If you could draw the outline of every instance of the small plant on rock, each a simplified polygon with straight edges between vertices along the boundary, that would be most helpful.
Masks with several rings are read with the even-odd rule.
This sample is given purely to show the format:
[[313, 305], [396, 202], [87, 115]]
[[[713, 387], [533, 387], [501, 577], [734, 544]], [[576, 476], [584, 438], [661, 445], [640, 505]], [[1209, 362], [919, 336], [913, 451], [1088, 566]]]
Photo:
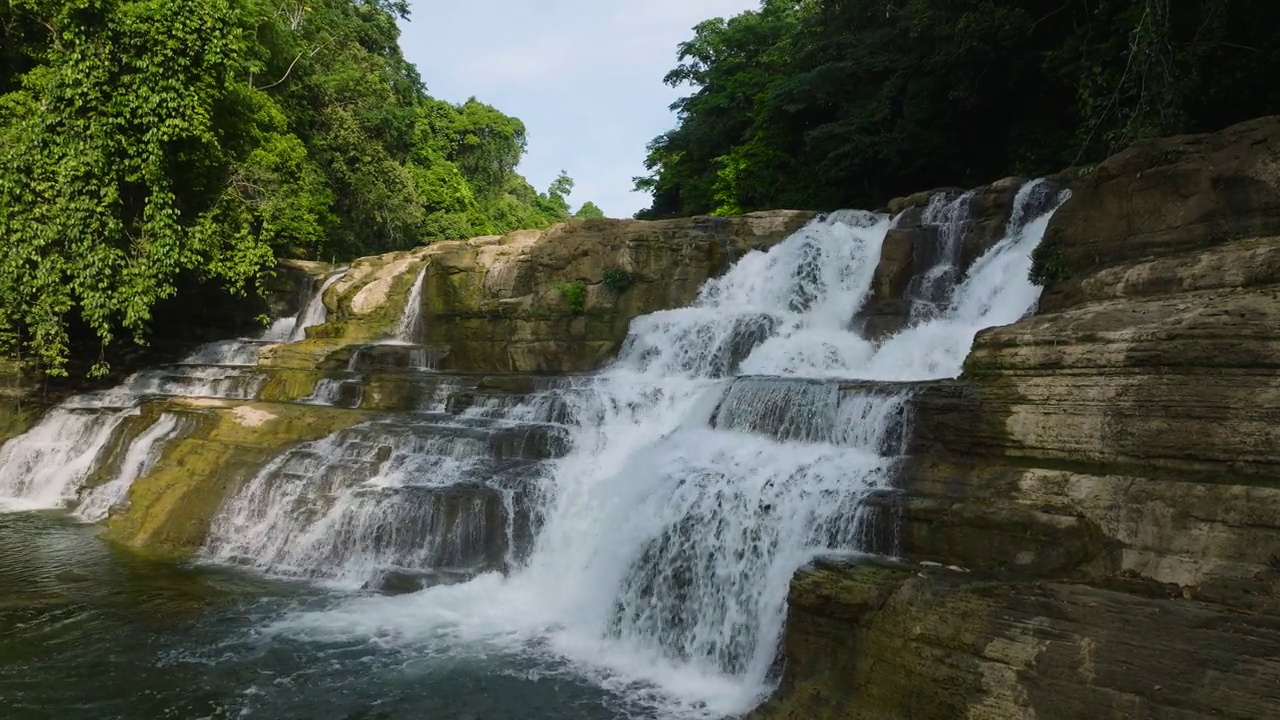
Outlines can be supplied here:
[[613, 292], [618, 293], [622, 292], [629, 288], [635, 281], [635, 277], [629, 272], [619, 268], [611, 267], [604, 270], [602, 276], [602, 283], [604, 287]]
[[1029, 279], [1034, 283], [1043, 287], [1055, 282], [1066, 279], [1068, 274], [1060, 252], [1057, 248], [1047, 243], [1042, 243], [1032, 252], [1033, 263], [1029, 273]]
[[576, 315], [582, 314], [585, 309], [585, 305], [586, 285], [581, 281], [573, 281], [575, 282], [563, 283], [556, 286], [565, 299], [571, 312]]

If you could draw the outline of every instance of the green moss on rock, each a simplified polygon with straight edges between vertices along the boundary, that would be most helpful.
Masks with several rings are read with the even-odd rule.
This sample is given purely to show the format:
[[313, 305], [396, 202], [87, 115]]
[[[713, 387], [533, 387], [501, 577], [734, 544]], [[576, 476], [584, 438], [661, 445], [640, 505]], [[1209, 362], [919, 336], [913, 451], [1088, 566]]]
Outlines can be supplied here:
[[193, 404], [176, 404], [174, 409], [195, 414], [198, 424], [191, 433], [171, 444], [153, 471], [132, 483], [126, 509], [111, 516], [104, 537], [110, 541], [153, 555], [179, 559], [190, 557], [204, 542], [212, 520], [222, 504], [271, 459], [292, 445], [319, 439], [368, 418], [366, 413], [322, 407], [257, 403], [204, 402]]

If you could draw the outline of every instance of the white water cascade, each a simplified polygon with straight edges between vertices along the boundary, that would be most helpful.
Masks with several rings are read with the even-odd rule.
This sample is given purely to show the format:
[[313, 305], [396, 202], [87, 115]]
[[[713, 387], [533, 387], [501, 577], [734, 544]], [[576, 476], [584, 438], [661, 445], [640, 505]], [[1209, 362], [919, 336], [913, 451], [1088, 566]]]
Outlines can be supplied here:
[[960, 256], [965, 227], [974, 193], [970, 191], [952, 197], [940, 192], [932, 197], [923, 212], [922, 223], [937, 228], [938, 242], [931, 248], [930, 267], [912, 279], [906, 297], [911, 303], [911, 321], [918, 322], [934, 318], [945, 312], [960, 271], [961, 260]]
[[[1003, 239], [964, 270], [961, 253], [973, 195], [939, 195], [923, 213], [938, 238], [906, 293], [912, 309], [907, 328], [876, 342], [850, 329], [868, 299], [891, 217], [847, 210], [822, 217], [766, 252], [747, 253], [723, 276], [707, 283], [692, 306], [637, 317], [616, 362], [585, 378], [476, 377], [424, 371], [422, 362], [403, 362], [404, 344], [417, 354], [425, 270], [416, 277], [394, 339], [354, 349], [345, 370], [331, 370], [303, 403], [362, 410], [361, 422], [319, 440], [290, 447], [259, 469], [214, 516], [203, 559], [338, 587], [403, 593], [342, 595], [336, 606], [284, 615], [265, 630], [298, 638], [404, 646], [427, 655], [501, 655], [533, 659], [525, 667], [587, 679], [615, 692], [625, 712], [645, 717], [717, 718], [745, 713], [766, 695], [776, 678], [788, 586], [795, 570], [821, 555], [867, 551], [867, 496], [890, 488], [909, 440], [911, 396], [920, 381], [957, 376], [979, 329], [1014, 322], [1033, 308], [1041, 291], [1028, 280], [1031, 257], [1057, 201], [1046, 183], [1030, 183], [1019, 192]], [[38, 426], [0, 449], [0, 508], [70, 507], [84, 520], [100, 519], [188, 426], [177, 409], [149, 413], [144, 400], [157, 395], [253, 398], [266, 379], [254, 363], [264, 342], [303, 339], [307, 323], [325, 320], [317, 295], [289, 326], [282, 320], [263, 338], [208, 345], [180, 364], [139, 373], [114, 390], [80, 396], [53, 410]], [[383, 403], [377, 415], [362, 405], [367, 396]]]
[[114, 463], [110, 447], [130, 418], [139, 418], [142, 404], [157, 397], [248, 399], [255, 397], [265, 379], [253, 369], [262, 345], [281, 341], [325, 320], [322, 293], [342, 276], [341, 271], [327, 278], [318, 292], [307, 300], [298, 315], [276, 322], [260, 336], [205, 344], [177, 364], [147, 369], [130, 376], [115, 388], [73, 396], [47, 413], [34, 428], [0, 446], [0, 512], [71, 507], [76, 518], [92, 523], [104, 519], [111, 507], [123, 500], [132, 482], [150, 470], [167, 443], [191, 426], [175, 415], [163, 413], [137, 435]]
[[307, 301], [299, 312], [293, 319], [293, 323], [287, 327], [288, 333], [281, 334], [274, 324], [263, 339], [271, 341], [285, 341], [294, 342], [306, 339], [306, 330], [311, 327], [317, 326], [326, 322], [328, 315], [327, 307], [324, 303], [324, 296], [330, 287], [346, 276], [345, 268], [337, 271], [324, 280], [317, 292], [309, 297]]
[[408, 344], [416, 342], [420, 325], [422, 295], [428, 266], [425, 265], [415, 278], [401, 316], [398, 322], [394, 337], [395, 341]]
[[[979, 329], [1015, 321], [1034, 308], [1040, 290], [1028, 280], [1032, 251], [1042, 236], [1054, 203], [1046, 185], [1032, 182], [1020, 191], [1005, 236], [959, 279], [957, 247], [968, 209], [967, 196], [938, 201], [927, 219], [939, 225], [934, 271], [912, 289], [913, 299], [927, 305], [903, 331], [876, 343], [850, 330], [852, 319], [865, 302], [890, 218], [846, 211], [817, 220], [768, 252], [748, 253], [722, 278], [708, 282], [694, 306], [638, 317], [617, 362], [589, 379], [545, 389], [524, 402], [465, 410], [455, 422], [483, 417], [499, 426], [519, 420], [526, 406], [559, 408], [542, 418], [567, 436], [567, 452], [545, 454], [532, 472], [496, 482], [532, 482], [532, 490], [505, 495], [505, 506], [532, 502], [526, 554], [507, 557], [508, 573], [483, 572], [467, 582], [434, 586], [406, 596], [354, 598], [335, 610], [295, 614], [279, 622], [273, 631], [301, 637], [367, 639], [453, 650], [469, 646], [550, 657], [662, 717], [719, 717], [744, 713], [761, 699], [773, 683], [788, 584], [796, 569], [817, 556], [862, 548], [862, 502], [871, 492], [888, 486], [906, 443], [911, 382], [956, 376]], [[404, 483], [379, 481], [400, 450], [383, 460], [364, 450], [377, 467], [336, 495], [327, 481], [285, 491], [254, 484], [218, 520], [231, 529], [208, 548], [214, 559], [235, 556], [233, 536], [252, 540], [254, 557], [277, 557], [285, 575], [305, 564], [307, 574], [330, 578], [369, 577], [377, 564], [412, 564], [415, 559], [313, 541], [363, 518], [387, 530], [398, 522], [383, 510], [353, 510], [360, 495]], [[410, 482], [455, 488], [473, 485], [464, 470], [429, 468]], [[360, 445], [335, 436], [319, 455], [348, 458]], [[321, 458], [306, 473], [324, 476], [334, 464]], [[341, 507], [300, 519], [297, 508]], [[438, 447], [424, 450], [433, 463], [449, 453]], [[463, 450], [453, 459], [471, 463], [477, 456]]]
[[151, 471], [156, 465], [168, 442], [177, 436], [184, 428], [183, 418], [177, 414], [164, 413], [154, 423], [131, 442], [121, 461], [120, 466], [112, 479], [102, 484], [86, 490], [82, 495], [80, 501], [73, 514], [76, 518], [85, 522], [96, 522], [106, 519], [111, 509], [123, 501], [133, 481]]

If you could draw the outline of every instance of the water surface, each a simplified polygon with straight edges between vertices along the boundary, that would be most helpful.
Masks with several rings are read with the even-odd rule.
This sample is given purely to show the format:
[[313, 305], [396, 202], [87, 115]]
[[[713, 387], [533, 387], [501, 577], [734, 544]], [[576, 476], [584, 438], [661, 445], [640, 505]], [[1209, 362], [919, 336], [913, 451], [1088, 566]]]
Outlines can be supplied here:
[[482, 720], [558, 718], [582, 720], [645, 716], [618, 698], [572, 677], [530, 648], [528, 654], [494, 653], [480, 646], [442, 652], [375, 642], [306, 642], [263, 631], [278, 619], [303, 610], [321, 610], [348, 596], [307, 585], [275, 582], [234, 570], [149, 561], [111, 547], [94, 536], [96, 529], [54, 513], [0, 513], [0, 716], [11, 719], [220, 718], [428, 718]]

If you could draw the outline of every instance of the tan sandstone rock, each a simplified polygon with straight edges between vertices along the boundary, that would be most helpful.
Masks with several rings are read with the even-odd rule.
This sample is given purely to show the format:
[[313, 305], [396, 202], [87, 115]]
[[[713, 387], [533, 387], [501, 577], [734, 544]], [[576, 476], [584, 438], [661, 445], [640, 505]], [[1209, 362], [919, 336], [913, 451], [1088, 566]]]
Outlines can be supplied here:
[[[878, 500], [885, 533], [907, 562], [903, 567], [829, 566], [800, 573], [792, 586], [784, 686], [758, 718], [1269, 718], [1280, 708], [1280, 230], [1280, 118], [1265, 118], [1210, 135], [1173, 138], [1136, 145], [1072, 181], [1073, 197], [1055, 216], [1036, 259], [1039, 271], [1052, 280], [1035, 317], [980, 333], [961, 379], [929, 386], [916, 397], [912, 457], [900, 479], [901, 493]], [[947, 573], [923, 567], [921, 561], [966, 568], [969, 573]]]
[[[264, 354], [267, 363], [280, 368], [310, 369], [346, 345], [391, 337], [415, 282], [425, 263], [421, 328], [417, 343], [431, 348], [438, 369], [472, 372], [578, 372], [597, 368], [615, 355], [634, 316], [690, 304], [705, 281], [725, 271], [740, 255], [772, 246], [805, 225], [815, 214], [797, 211], [770, 211], [734, 217], [702, 217], [661, 221], [601, 220], [576, 221], [541, 231], [518, 231], [505, 235], [435, 243], [413, 251], [357, 260], [324, 299], [331, 312], [330, 322], [308, 332], [309, 342], [279, 346]], [[630, 282], [624, 288], [609, 288], [604, 281], [606, 271], [623, 271]], [[584, 296], [579, 309], [567, 298], [575, 284]]]

